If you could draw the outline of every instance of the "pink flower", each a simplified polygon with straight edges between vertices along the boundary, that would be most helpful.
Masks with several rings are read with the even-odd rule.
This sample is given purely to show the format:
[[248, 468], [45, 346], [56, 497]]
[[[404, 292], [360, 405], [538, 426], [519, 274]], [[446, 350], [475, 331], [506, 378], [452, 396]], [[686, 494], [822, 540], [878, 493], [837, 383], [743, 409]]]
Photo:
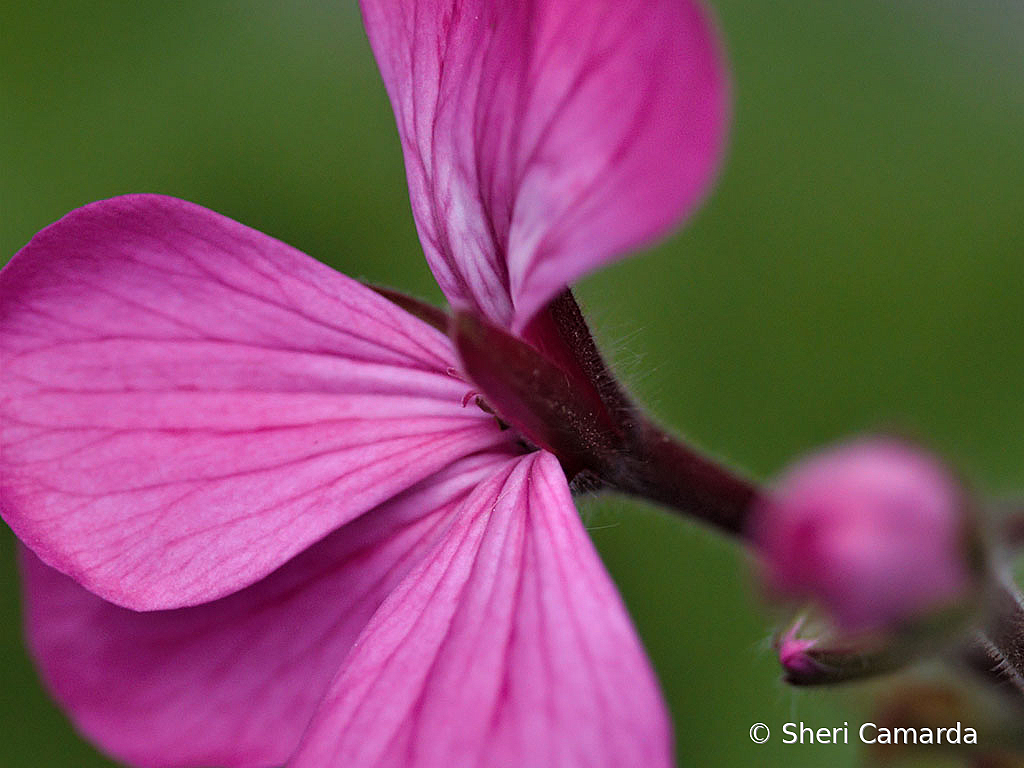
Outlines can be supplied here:
[[[970, 531], [963, 492], [948, 470], [935, 460], [906, 443], [889, 439], [873, 438], [850, 443], [801, 461], [783, 477], [774, 493], [761, 499], [753, 515], [753, 534], [764, 563], [769, 587], [785, 596], [816, 599], [834, 614], [842, 629], [852, 632], [890, 629], [956, 603], [969, 592], [973, 580], [970, 558]], [[783, 645], [792, 661], [808, 649], [792, 633]]]
[[[653, 766], [671, 763], [671, 729], [656, 681], [623, 606], [577, 515], [559, 458], [523, 442], [529, 414], [500, 412], [510, 429], [467, 399], [466, 370], [448, 337], [389, 300], [271, 238], [190, 203], [146, 194], [81, 207], [41, 232], [0, 272], [0, 511], [21, 540], [28, 642], [47, 683], [80, 730], [113, 756], [140, 766]], [[713, 34], [702, 12], [687, 0], [484, 2], [364, 0], [364, 18], [396, 113], [417, 224], [430, 265], [454, 307], [539, 343], [544, 329], [530, 321], [572, 279], [669, 230], [697, 203], [713, 172], [725, 123], [725, 88]]]

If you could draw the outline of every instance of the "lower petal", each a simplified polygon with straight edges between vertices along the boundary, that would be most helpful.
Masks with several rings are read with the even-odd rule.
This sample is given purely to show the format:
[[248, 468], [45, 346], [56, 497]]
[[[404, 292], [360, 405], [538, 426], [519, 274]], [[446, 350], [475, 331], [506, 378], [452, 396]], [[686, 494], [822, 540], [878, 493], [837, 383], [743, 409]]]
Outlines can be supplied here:
[[236, 768], [281, 765], [287, 760], [356, 636], [386, 596], [452, 524], [456, 510], [477, 482], [492, 473], [505, 457], [485, 455], [464, 461], [330, 535], [258, 583], [228, 597], [197, 607], [141, 613], [110, 604], [45, 564], [24, 547], [22, 557], [28, 642], [44, 679], [77, 727], [104, 750], [134, 765], [154, 767], [215, 765]]
[[477, 488], [463, 504], [456, 522], [429, 556], [390, 595], [363, 632], [330, 689], [288, 768], [372, 767], [441, 768], [476, 766], [489, 768], [666, 767], [672, 764], [671, 730], [658, 685], [627, 614], [580, 521], [558, 462], [550, 454], [540, 452], [512, 460]]

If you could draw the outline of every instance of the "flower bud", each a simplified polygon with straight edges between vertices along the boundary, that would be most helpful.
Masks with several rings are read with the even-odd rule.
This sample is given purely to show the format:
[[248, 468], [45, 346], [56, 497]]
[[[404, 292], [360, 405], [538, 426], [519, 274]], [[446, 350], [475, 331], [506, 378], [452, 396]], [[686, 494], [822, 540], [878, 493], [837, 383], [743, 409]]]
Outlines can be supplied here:
[[758, 500], [753, 513], [751, 533], [763, 561], [768, 587], [781, 596], [813, 599], [830, 611], [840, 628], [848, 632], [881, 630], [908, 623], [955, 604], [969, 592], [973, 584], [969, 522], [964, 495], [951, 473], [939, 462], [910, 445], [893, 439], [871, 438], [846, 444], [798, 462], [781, 480], [774, 492]]
[[778, 638], [776, 644], [776, 648], [779, 662], [789, 680], [799, 680], [812, 676], [819, 671], [820, 666], [811, 653], [817, 643], [814, 639], [800, 635], [804, 620], [800, 620]]

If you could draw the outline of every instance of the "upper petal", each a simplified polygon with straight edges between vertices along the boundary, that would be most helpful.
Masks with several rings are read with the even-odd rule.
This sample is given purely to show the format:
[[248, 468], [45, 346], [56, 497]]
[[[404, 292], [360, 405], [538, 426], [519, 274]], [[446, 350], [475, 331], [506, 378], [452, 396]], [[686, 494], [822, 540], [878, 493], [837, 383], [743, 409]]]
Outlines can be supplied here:
[[392, 593], [364, 630], [318, 711], [289, 768], [323, 768], [327, 766], [429, 768], [584, 768], [647, 766], [667, 768], [672, 763], [671, 732], [656, 681], [623, 606], [578, 517], [558, 462], [549, 454], [539, 452], [509, 462], [470, 496], [444, 540]]
[[252, 583], [334, 529], [455, 460], [505, 439], [486, 413], [460, 406], [466, 386], [445, 372], [453, 363], [447, 338], [356, 282], [273, 239], [195, 205], [162, 196], [134, 196], [88, 205], [40, 232], [0, 273], [0, 513], [37, 556], [111, 602], [138, 609], [169, 608], [209, 601]]
[[458, 308], [473, 307], [498, 324], [519, 332], [540, 307], [566, 284], [626, 251], [665, 233], [692, 209], [708, 186], [720, 154], [728, 112], [726, 79], [713, 28], [695, 0], [361, 0], [366, 26], [394, 108], [405, 157], [414, 214], [427, 258], [445, 294]]
[[459, 504], [478, 482], [506, 460], [499, 455], [487, 454], [464, 460], [334, 532], [256, 584], [212, 603], [168, 611], [135, 612], [106, 602], [23, 550], [22, 563], [28, 643], [45, 681], [78, 728], [105, 751], [133, 765], [155, 767], [212, 765], [235, 768], [282, 765], [292, 754], [317, 705], [359, 632], [385, 597], [449, 527]]

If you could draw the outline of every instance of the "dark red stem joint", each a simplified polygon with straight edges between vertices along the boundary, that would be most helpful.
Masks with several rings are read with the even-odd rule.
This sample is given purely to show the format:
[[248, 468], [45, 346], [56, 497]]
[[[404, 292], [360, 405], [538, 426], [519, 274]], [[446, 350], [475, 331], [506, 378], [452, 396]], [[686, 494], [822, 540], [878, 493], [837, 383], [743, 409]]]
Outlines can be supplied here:
[[755, 485], [707, 457], [651, 422], [625, 393], [605, 363], [570, 292], [565, 291], [534, 320], [520, 339], [470, 313], [455, 313], [450, 332], [468, 375], [495, 412], [529, 441], [557, 455], [569, 478], [584, 487], [598, 485], [666, 505], [733, 535], [742, 535], [746, 526], [747, 513], [758, 491]]

